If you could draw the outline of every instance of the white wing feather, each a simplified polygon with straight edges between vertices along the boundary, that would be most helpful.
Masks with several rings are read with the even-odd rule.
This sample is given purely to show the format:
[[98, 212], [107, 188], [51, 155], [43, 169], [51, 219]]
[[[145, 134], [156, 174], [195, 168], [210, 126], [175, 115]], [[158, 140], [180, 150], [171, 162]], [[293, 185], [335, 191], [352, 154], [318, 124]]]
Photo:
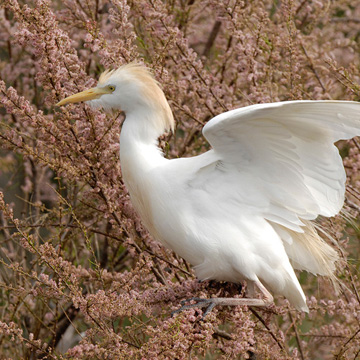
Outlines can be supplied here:
[[[189, 183], [194, 189], [202, 189], [214, 201], [210, 207], [216, 209], [215, 217], [226, 220], [231, 218], [234, 225], [238, 214], [238, 246], [227, 239], [220, 240], [226, 233], [226, 224], [217, 236], [224, 249], [229, 248], [234, 254], [232, 265], [234, 275], [238, 271], [251, 280], [258, 278], [270, 289], [287, 297], [298, 309], [307, 310], [304, 294], [289, 262], [289, 258], [294, 268], [307, 270], [316, 274], [326, 275], [334, 279], [334, 264], [338, 257], [336, 252], [319, 237], [310, 221], [319, 215], [330, 216], [337, 214], [343, 207], [346, 177], [341, 158], [334, 142], [341, 139], [348, 139], [360, 134], [360, 103], [336, 101], [297, 101], [255, 105], [227, 112], [214, 118], [204, 128], [202, 132], [214, 149], [203, 155], [208, 162], [195, 173]], [[195, 268], [199, 276], [205, 277], [220, 260], [213, 258], [213, 262], [203, 263]], [[260, 218], [267, 220], [272, 230], [266, 227]], [[253, 228], [244, 230], [248, 222], [253, 222]]]
[[346, 176], [338, 149], [332, 144], [341, 139], [348, 139], [360, 134], [360, 104], [355, 102], [337, 101], [293, 101], [276, 103], [255, 105], [221, 114], [210, 121], [203, 129], [203, 133], [213, 148], [220, 161], [235, 166], [236, 171], [248, 174], [256, 185], [258, 193], [264, 198], [260, 203], [268, 206], [262, 210], [265, 218], [297, 232], [303, 232], [301, 219], [312, 220], [319, 215], [333, 216], [341, 210], [344, 198]]

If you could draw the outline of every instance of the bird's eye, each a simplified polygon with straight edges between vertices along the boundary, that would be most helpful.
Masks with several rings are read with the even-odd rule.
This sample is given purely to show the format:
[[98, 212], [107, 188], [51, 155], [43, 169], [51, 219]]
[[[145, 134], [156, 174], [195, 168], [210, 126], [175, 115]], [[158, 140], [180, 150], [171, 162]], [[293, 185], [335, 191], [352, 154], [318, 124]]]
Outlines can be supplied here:
[[115, 91], [115, 86], [113, 85], [109, 85], [108, 88], [111, 92]]

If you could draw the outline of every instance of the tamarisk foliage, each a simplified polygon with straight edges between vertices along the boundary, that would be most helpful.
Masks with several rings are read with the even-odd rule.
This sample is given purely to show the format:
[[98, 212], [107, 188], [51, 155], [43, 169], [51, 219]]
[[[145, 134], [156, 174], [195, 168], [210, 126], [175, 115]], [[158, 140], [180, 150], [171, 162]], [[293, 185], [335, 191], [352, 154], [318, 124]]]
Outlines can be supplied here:
[[199, 283], [187, 263], [149, 237], [134, 211], [122, 182], [119, 158], [119, 137], [123, 113], [108, 115], [84, 105], [73, 105], [60, 109], [54, 106], [62, 98], [92, 86], [101, 71], [137, 60], [150, 67], [169, 99], [177, 124], [175, 133], [162, 137], [159, 142], [169, 158], [196, 155], [209, 148], [201, 134], [201, 128], [211, 117], [227, 110], [255, 103], [302, 99], [328, 99], [359, 100], [360, 43], [360, 5], [357, 0], [317, 1], [289, 0], [280, 1], [154, 0], [1, 0], [0, 17], [0, 284], [0, 357], [6, 359], [296, 359], [357, 359], [360, 355], [359, 232], [357, 219], [360, 211], [360, 142], [356, 139], [339, 144], [348, 176], [347, 197], [344, 215], [328, 220], [318, 219], [318, 226], [331, 236], [325, 237], [339, 253], [342, 260], [339, 264], [340, 292], [336, 295], [330, 281], [304, 273], [300, 276], [306, 294], [310, 294], [308, 315], [296, 311], [281, 297], [271, 310], [240, 307], [233, 309], [219, 307], [201, 321], [201, 311], [192, 309], [170, 317], [182, 299], [191, 297], [234, 296], [240, 289], [234, 284]]

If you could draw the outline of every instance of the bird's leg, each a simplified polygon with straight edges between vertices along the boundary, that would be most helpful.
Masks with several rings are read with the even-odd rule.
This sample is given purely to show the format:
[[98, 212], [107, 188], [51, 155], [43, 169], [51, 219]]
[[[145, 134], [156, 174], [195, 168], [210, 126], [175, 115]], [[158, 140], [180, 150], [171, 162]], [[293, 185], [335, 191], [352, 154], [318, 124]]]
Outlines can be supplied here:
[[[214, 307], [219, 305], [224, 306], [238, 306], [240, 305], [265, 307], [273, 303], [273, 297], [260, 281], [254, 282], [264, 296], [260, 299], [254, 298], [212, 298], [208, 299], [196, 298], [192, 298], [181, 302], [182, 306], [177, 310], [173, 311], [172, 314], [173, 315], [187, 309], [196, 308], [200, 308], [207, 307], [202, 317], [205, 317]], [[253, 285], [250, 285], [250, 293], [253, 292]], [[185, 304], [191, 301], [195, 301], [195, 304]]]

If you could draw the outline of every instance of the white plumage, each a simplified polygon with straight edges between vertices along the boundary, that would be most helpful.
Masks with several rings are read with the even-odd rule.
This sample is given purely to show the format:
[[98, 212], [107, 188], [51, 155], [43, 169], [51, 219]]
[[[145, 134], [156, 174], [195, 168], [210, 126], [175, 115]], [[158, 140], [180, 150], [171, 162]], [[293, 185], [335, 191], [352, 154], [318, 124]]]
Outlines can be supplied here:
[[101, 76], [97, 87], [64, 99], [59, 105], [91, 99], [93, 105], [111, 109], [122, 109], [126, 114], [120, 138], [120, 158], [123, 178], [135, 207], [147, 228], [153, 236], [192, 264], [199, 278], [239, 282], [245, 279], [250, 285], [255, 283], [264, 295], [263, 299], [214, 299], [183, 307], [217, 305], [266, 305], [272, 302], [272, 297], [268, 290], [285, 296], [299, 310], [307, 311], [306, 299], [294, 272], [294, 268], [332, 277], [338, 253], [318, 236], [311, 222], [319, 215], [333, 216], [341, 210], [344, 200], [346, 178], [341, 158], [334, 142], [360, 135], [360, 106], [357, 102], [337, 101], [294, 101], [254, 105], [220, 114], [208, 122], [202, 131], [213, 149], [193, 158], [165, 159], [157, 146], [157, 139], [163, 132], [174, 128], [173, 116], [163, 93], [146, 68], [135, 64], [129, 64]]

